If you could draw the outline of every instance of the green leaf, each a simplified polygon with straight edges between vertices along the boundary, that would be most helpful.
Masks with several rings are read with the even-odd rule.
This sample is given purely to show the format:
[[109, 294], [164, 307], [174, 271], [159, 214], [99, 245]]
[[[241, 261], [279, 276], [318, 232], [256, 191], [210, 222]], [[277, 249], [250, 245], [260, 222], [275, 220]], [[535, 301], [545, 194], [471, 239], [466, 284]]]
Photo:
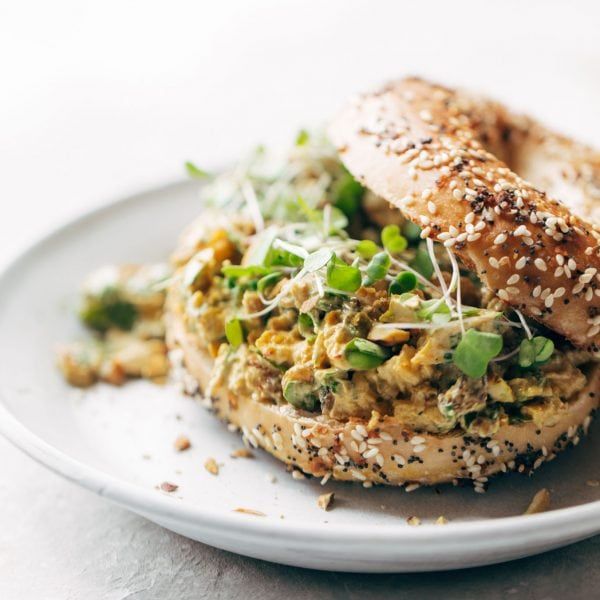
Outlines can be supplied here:
[[263, 294], [270, 288], [276, 284], [282, 277], [284, 273], [277, 271], [268, 274], [263, 277], [258, 281], [257, 286], [257, 291], [262, 294]]
[[[322, 225], [324, 221], [324, 211], [310, 207], [302, 197], [297, 197], [297, 205], [301, 212], [306, 218], [310, 222], [320, 225]], [[330, 209], [330, 221], [328, 235], [345, 229], [348, 225], [348, 220], [345, 214], [338, 208], [331, 206]]]
[[258, 234], [245, 256], [245, 261], [247, 265], [255, 265], [264, 266], [270, 253], [273, 242], [277, 236], [277, 228], [273, 227], [269, 227]]
[[328, 286], [334, 289], [347, 292], [355, 292], [361, 285], [362, 281], [361, 272], [359, 268], [348, 265], [339, 259], [334, 254], [328, 264], [326, 281]]
[[241, 323], [238, 319], [232, 319], [225, 324], [225, 334], [228, 341], [230, 345], [234, 348], [239, 347], [244, 341], [244, 334], [243, 329]]
[[454, 364], [464, 373], [468, 376], [474, 378], [482, 377], [486, 373], [489, 361], [501, 352], [503, 345], [503, 339], [501, 335], [493, 333], [481, 332], [474, 329], [469, 329], [463, 336], [456, 349], [453, 356]]
[[366, 240], [366, 239], [359, 242], [356, 247], [356, 251], [360, 257], [367, 260], [370, 259], [378, 253], [380, 249], [376, 243], [371, 240]]
[[331, 194], [333, 204], [349, 218], [355, 215], [359, 209], [363, 197], [365, 192], [365, 188], [360, 183], [356, 181], [350, 173], [346, 172], [339, 179], [335, 181], [332, 187]]
[[434, 271], [434, 268], [432, 263], [425, 243], [421, 243], [418, 247], [415, 257], [408, 265], [427, 279], [430, 279]]
[[388, 225], [383, 228], [381, 235], [382, 243], [385, 249], [392, 254], [402, 253], [407, 248], [408, 244], [407, 240], [402, 236], [398, 225]]
[[375, 368], [382, 364], [389, 356], [389, 352], [380, 346], [368, 340], [361, 338], [354, 338], [345, 346], [344, 353], [346, 359], [352, 368], [356, 370], [367, 370]]
[[379, 252], [370, 261], [366, 269], [367, 277], [365, 281], [365, 285], [369, 285], [384, 278], [387, 274], [391, 263], [390, 255], [386, 252]]
[[309, 142], [310, 136], [307, 130], [303, 129], [301, 129], [297, 134], [295, 142], [296, 146], [303, 146], [307, 144]]
[[310, 254], [304, 261], [304, 269], [309, 272], [315, 272], [327, 265], [333, 256], [333, 252], [329, 249], [325, 248], [322, 248]]
[[435, 314], [450, 314], [450, 310], [447, 304], [443, 300], [441, 303], [439, 299], [431, 299], [422, 301], [419, 309], [416, 314], [422, 320], [428, 321], [432, 319]]
[[408, 271], [404, 271], [399, 274], [390, 284], [389, 289], [389, 294], [400, 294], [408, 292], [414, 290], [417, 284], [417, 279], [413, 272]]
[[537, 364], [541, 364], [547, 361], [552, 355], [554, 351], [554, 343], [549, 339], [543, 336], [536, 336], [531, 339], [523, 339], [519, 347], [518, 362], [521, 367], [527, 368]]
[[211, 177], [209, 173], [203, 170], [198, 167], [193, 163], [189, 161], [185, 162], [185, 166], [188, 176], [189, 176], [195, 179], [207, 179]]

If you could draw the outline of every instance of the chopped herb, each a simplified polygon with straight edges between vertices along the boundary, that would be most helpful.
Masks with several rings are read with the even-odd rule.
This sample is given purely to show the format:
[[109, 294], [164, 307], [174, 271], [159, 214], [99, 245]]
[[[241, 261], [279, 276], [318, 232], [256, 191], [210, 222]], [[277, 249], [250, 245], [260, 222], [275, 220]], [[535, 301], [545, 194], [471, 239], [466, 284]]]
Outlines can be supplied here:
[[389, 356], [389, 352], [377, 344], [362, 338], [354, 338], [345, 346], [344, 354], [348, 362], [353, 369], [360, 370], [367, 370], [375, 368], [382, 364]]
[[296, 408], [311, 411], [315, 410], [318, 404], [318, 399], [312, 384], [306, 382], [296, 381], [290, 381], [283, 387], [283, 395], [286, 401]]
[[519, 366], [526, 368], [543, 363], [550, 359], [554, 351], [554, 343], [549, 339], [543, 336], [536, 336], [531, 339], [523, 339], [520, 345], [518, 357]]
[[484, 332], [469, 328], [463, 336], [456, 349], [453, 356], [454, 364], [464, 373], [468, 376], [474, 378], [482, 377], [486, 373], [489, 361], [498, 355], [502, 349], [503, 343], [502, 335]]
[[131, 330], [138, 315], [136, 307], [131, 303], [121, 300], [111, 292], [103, 294], [100, 299], [91, 299], [86, 301], [85, 305], [80, 312], [80, 318], [86, 326], [101, 332], [105, 331], [111, 327], [116, 327], [123, 330]]
[[379, 252], [370, 261], [366, 269], [367, 276], [365, 280], [365, 285], [370, 285], [382, 279], [387, 275], [391, 262], [390, 255], [386, 252]]
[[382, 243], [385, 249], [392, 254], [402, 253], [407, 248], [408, 244], [406, 238], [402, 236], [398, 225], [388, 225], [383, 228], [381, 235]]
[[232, 319], [226, 323], [225, 327], [225, 331], [226, 337], [230, 345], [234, 348], [239, 347], [244, 341], [244, 334], [243, 329], [241, 323], [238, 319]]
[[348, 292], [355, 292], [361, 285], [362, 278], [360, 268], [348, 265], [334, 254], [328, 264], [326, 281], [328, 286], [336, 290]]
[[356, 251], [362, 259], [370, 259], [374, 256], [379, 252], [379, 248], [376, 243], [370, 240], [365, 239], [359, 242], [356, 247]]
[[389, 290], [389, 294], [400, 294], [408, 292], [414, 290], [417, 284], [417, 279], [413, 272], [406, 271], [401, 273], [390, 283]]
[[185, 162], [185, 167], [187, 172], [189, 176], [195, 179], [207, 179], [211, 177], [209, 173], [203, 170], [198, 167], [192, 162], [188, 161], [189, 162]]

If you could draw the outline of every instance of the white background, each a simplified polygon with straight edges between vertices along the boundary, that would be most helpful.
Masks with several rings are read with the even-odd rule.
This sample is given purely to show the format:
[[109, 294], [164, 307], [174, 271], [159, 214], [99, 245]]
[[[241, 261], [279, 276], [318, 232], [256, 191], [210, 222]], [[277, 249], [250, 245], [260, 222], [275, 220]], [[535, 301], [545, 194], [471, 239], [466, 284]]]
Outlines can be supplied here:
[[[209, 169], [228, 162], [258, 142], [285, 143], [300, 126], [320, 124], [352, 93], [405, 73], [419, 74], [493, 94], [563, 130], [600, 145], [600, 4], [590, 1], [458, 1], [423, 2], [334, 0], [207, 2], [195, 1], [3, 1], [0, 7], [0, 264], [47, 229], [87, 208], [126, 193], [183, 176], [182, 163], [189, 158]], [[0, 598], [76, 597], [89, 571], [99, 567], [91, 562], [77, 566], [78, 515], [90, 522], [106, 508], [95, 498], [81, 508], [83, 495], [42, 470], [0, 441]], [[58, 504], [68, 517], [54, 534], [62, 541], [55, 545], [40, 543], [40, 529]], [[130, 529], [145, 526], [122, 515], [115, 525]], [[31, 594], [15, 592], [32, 579], [39, 587]]]

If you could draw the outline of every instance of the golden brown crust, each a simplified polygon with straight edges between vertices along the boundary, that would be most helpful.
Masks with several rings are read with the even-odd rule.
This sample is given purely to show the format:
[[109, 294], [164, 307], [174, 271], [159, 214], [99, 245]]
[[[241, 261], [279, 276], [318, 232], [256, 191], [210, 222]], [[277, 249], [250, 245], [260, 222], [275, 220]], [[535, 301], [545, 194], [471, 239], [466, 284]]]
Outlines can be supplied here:
[[[581, 346], [596, 352], [600, 347], [600, 234], [597, 228], [520, 177], [537, 178], [551, 186], [550, 193], [572, 190], [575, 206], [584, 211], [593, 203], [600, 177], [600, 161], [594, 152], [548, 131], [530, 119], [515, 117], [498, 104], [480, 100], [416, 79], [405, 79], [363, 97], [340, 113], [329, 130], [348, 169], [370, 189], [400, 209], [409, 218], [423, 228], [422, 236], [437, 240], [456, 253], [501, 299]], [[498, 156], [515, 165], [521, 176], [509, 168]], [[568, 178], [551, 174], [561, 166]]]
[[[252, 445], [266, 450], [281, 461], [314, 476], [362, 482], [367, 486], [372, 484], [407, 485], [408, 491], [420, 484], [434, 484], [460, 479], [473, 479], [476, 490], [483, 490], [489, 476], [500, 471], [514, 470], [529, 471], [552, 459], [558, 451], [579, 442], [580, 436], [587, 431], [591, 418], [590, 413], [597, 407], [600, 384], [600, 364], [590, 375], [588, 385], [554, 426], [537, 426], [531, 422], [502, 427], [494, 437], [482, 439], [457, 435], [436, 436], [431, 434], [410, 432], [391, 416], [371, 420], [353, 419], [343, 422], [296, 410], [289, 406], [262, 403], [246, 397], [230, 397], [224, 390], [210, 398], [211, 407], [220, 418], [239, 427]], [[166, 316], [169, 346], [182, 350], [185, 368], [204, 390], [208, 388], [213, 362], [199, 346], [195, 336], [186, 330], [183, 317], [172, 302]]]

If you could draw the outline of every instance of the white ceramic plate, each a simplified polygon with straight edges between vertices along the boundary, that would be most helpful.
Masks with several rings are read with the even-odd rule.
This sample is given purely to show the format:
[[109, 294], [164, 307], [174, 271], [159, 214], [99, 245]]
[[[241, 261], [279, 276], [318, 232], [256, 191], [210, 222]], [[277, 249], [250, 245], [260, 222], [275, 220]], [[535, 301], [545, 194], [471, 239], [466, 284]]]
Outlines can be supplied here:
[[[182, 535], [238, 553], [287, 564], [322, 569], [373, 572], [423, 571], [482, 565], [526, 556], [580, 540], [600, 532], [600, 488], [586, 483], [600, 478], [600, 427], [592, 427], [591, 438], [539, 470], [533, 478], [515, 474], [495, 480], [487, 494], [446, 486], [409, 493], [391, 488], [363, 489], [360, 485], [292, 479], [282, 464], [257, 450], [255, 460], [229, 458], [242, 441], [198, 405], [169, 386], [159, 387], [140, 381], [118, 389], [100, 385], [85, 393], [66, 387], [55, 369], [53, 355], [56, 343], [82, 334], [73, 313], [79, 282], [90, 269], [109, 262], [157, 261], [166, 257], [180, 229], [201, 210], [194, 185], [185, 182], [139, 195], [89, 214], [49, 235], [12, 264], [0, 279], [0, 430], [29, 455], [67, 478]], [[552, 492], [552, 512], [520, 517], [535, 492], [544, 486]], [[324, 513], [317, 505], [317, 497], [326, 491], [336, 492], [335, 509]], [[189, 435], [193, 448], [183, 453], [174, 452], [173, 441], [180, 434]], [[218, 476], [210, 475], [202, 466], [209, 456], [222, 465]], [[180, 486], [170, 495], [155, 487], [165, 480]], [[419, 516], [424, 524], [416, 527], [405, 524], [408, 516]], [[265, 517], [235, 512], [236, 507], [264, 512]], [[431, 524], [441, 514], [451, 521], [446, 527]]]

